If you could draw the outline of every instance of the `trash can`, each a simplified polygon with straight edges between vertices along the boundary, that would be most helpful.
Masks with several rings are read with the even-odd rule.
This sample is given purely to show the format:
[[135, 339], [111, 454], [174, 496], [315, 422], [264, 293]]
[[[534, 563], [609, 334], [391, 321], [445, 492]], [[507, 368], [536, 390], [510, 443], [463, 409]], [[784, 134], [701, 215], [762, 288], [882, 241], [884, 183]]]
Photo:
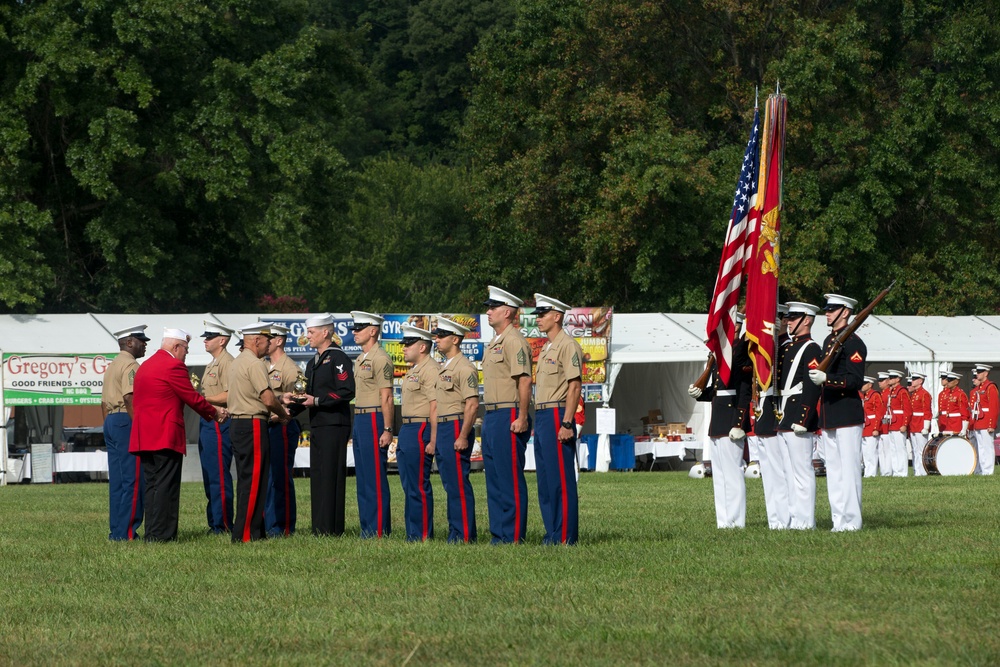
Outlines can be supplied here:
[[610, 469], [617, 470], [634, 470], [635, 466], [635, 446], [634, 436], [625, 434], [619, 434], [610, 436], [610, 442], [611, 456]]

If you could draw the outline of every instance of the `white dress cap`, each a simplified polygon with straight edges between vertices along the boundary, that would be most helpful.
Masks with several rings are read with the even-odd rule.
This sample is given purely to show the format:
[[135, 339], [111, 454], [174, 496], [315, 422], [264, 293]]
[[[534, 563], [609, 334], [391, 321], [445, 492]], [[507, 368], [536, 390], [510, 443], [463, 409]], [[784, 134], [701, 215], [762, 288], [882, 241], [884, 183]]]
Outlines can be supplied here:
[[887, 372], [881, 371], [877, 373], [877, 376], [879, 380], [886, 380], [889, 378], [889, 374]]
[[432, 332], [436, 335], [456, 335], [464, 337], [470, 330], [469, 328], [442, 316], [437, 316], [437, 328]]
[[976, 364], [973, 369], [973, 372], [977, 373], [985, 371], [991, 371], [993, 366], [984, 364]]
[[333, 316], [327, 312], [323, 314], [317, 315], [310, 317], [305, 320], [305, 328], [318, 327], [332, 325], [334, 322]]
[[251, 324], [241, 327], [239, 331], [244, 337], [248, 335], [260, 335], [271, 336], [271, 323], [265, 322], [256, 322]]
[[787, 304], [787, 311], [790, 316], [794, 314], [802, 314], [811, 316], [815, 316], [821, 311], [818, 307], [808, 303], [789, 301]]
[[384, 320], [384, 318], [379, 315], [362, 311], [351, 311], [351, 315], [354, 321], [355, 326], [363, 325], [364, 326], [381, 326]]
[[867, 384], [874, 384], [876, 380], [873, 377], [869, 376], [864, 376], [863, 378], [863, 382]]
[[218, 336], [224, 336], [231, 337], [233, 334], [233, 330], [219, 323], [207, 320], [203, 322], [204, 326], [204, 331], [201, 337], [206, 338], [210, 338]]
[[962, 376], [963, 375], [953, 371], [949, 371], [948, 376], [949, 380], [956, 380], [961, 378]]
[[518, 308], [523, 304], [523, 300], [504, 290], [495, 286], [488, 285], [489, 297], [483, 304], [487, 306], [497, 306], [504, 305]]
[[825, 294], [824, 297], [827, 301], [824, 310], [833, 310], [842, 307], [846, 307], [852, 310], [856, 308], [858, 301], [852, 298], [836, 294]]
[[287, 326], [280, 324], [271, 322], [269, 323], [270, 329], [271, 334], [277, 336], [287, 336], [290, 330]]
[[112, 334], [116, 340], [119, 340], [130, 337], [134, 337], [145, 342], [150, 340], [144, 333], [147, 328], [147, 325], [137, 325], [123, 329]]
[[745, 321], [745, 317], [744, 313], [738, 312], [737, 311], [735, 318], [735, 323], [738, 325], [744, 322]]
[[164, 328], [163, 335], [163, 339], [174, 339], [188, 341], [190, 340], [190, 334], [185, 330], [177, 328]]
[[922, 373], [914, 372], [910, 374], [910, 378], [909, 378], [911, 381], [915, 379], [926, 379], [926, 375]]
[[562, 313], [566, 313], [571, 307], [555, 298], [549, 297], [539, 293], [535, 293], [534, 296], [536, 303], [535, 309], [531, 313], [537, 315], [553, 310]]
[[432, 341], [433, 337], [430, 331], [407, 324], [402, 324], [401, 328], [404, 344], [418, 340]]
[[903, 378], [906, 375], [902, 372], [903, 371], [890, 369], [889, 371], [888, 369], [888, 376], [891, 377]]
[[789, 311], [789, 305], [781, 303], [777, 305], [777, 313], [780, 315], [786, 315]]

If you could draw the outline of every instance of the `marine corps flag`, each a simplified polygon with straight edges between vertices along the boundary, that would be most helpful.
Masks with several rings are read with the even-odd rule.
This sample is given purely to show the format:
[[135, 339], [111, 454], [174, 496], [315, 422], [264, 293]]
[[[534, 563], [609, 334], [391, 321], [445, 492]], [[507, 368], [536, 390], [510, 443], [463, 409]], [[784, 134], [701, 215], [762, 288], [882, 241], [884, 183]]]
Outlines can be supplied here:
[[772, 366], [775, 354], [777, 295], [780, 258], [780, 224], [783, 156], [785, 141], [785, 124], [787, 109], [787, 99], [782, 93], [768, 96], [761, 140], [757, 206], [750, 216], [752, 225], [749, 231], [749, 255], [747, 260], [746, 329], [750, 345], [749, 350], [757, 381], [763, 390], [771, 386]]

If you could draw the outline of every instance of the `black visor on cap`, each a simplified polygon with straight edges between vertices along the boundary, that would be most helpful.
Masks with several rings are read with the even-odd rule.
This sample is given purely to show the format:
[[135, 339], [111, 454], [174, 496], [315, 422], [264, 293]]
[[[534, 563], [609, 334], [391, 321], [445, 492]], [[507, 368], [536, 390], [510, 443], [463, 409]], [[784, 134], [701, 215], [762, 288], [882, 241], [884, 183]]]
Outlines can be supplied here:
[[534, 315], [539, 315], [544, 314], [554, 309], [549, 306], [538, 306], [530, 313]]
[[487, 299], [483, 304], [484, 306], [489, 307], [496, 307], [510, 305], [500, 301], [491, 299]]
[[354, 322], [352, 329], [354, 331], [359, 331], [370, 326], [377, 326], [370, 323], [366, 323]]
[[[407, 347], [415, 343], [420, 341], [424, 341], [425, 339], [417, 337], [404, 337], [401, 342], [404, 347]], [[428, 342], [430, 341], [425, 341]]]
[[221, 335], [221, 334], [214, 332], [204, 332], [200, 337], [207, 339], [205, 340], [210, 340]]
[[452, 335], [461, 336], [461, 334], [458, 334], [452, 331], [439, 328], [437, 328], [431, 332], [433, 336], [440, 337]]
[[136, 339], [144, 342], [148, 342], [150, 339], [143, 333], [135, 333], [137, 334], [132, 334], [132, 337], [136, 338]]

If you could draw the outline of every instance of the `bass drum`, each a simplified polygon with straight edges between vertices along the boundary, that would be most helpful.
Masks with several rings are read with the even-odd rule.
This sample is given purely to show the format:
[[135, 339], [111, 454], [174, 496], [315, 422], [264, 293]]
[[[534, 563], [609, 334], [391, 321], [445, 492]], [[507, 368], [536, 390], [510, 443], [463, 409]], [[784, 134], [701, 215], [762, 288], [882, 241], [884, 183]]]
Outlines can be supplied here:
[[975, 446], [966, 438], [956, 435], [938, 435], [929, 441], [924, 450], [923, 459], [924, 467], [928, 474], [947, 476], [969, 476], [973, 474], [978, 461], [978, 456]]

